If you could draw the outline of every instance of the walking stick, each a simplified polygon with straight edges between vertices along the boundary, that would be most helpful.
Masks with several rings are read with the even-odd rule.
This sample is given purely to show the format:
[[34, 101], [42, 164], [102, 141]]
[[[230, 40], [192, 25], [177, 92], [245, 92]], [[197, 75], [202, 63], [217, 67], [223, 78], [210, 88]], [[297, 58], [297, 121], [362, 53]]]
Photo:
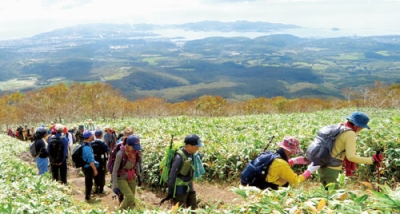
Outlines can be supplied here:
[[[377, 174], [378, 178], [378, 193], [380, 190], [380, 186], [379, 188], [380, 182], [380, 170], [381, 162], [378, 162], [377, 165], [377, 170], [378, 176]], [[379, 156], [381, 152], [381, 150], [377, 150], [379, 151], [376, 151], [376, 156]]]
[[272, 136], [269, 142], [266, 146], [265, 148], [264, 146], [264, 153], [266, 151], [271, 143], [275, 136]]

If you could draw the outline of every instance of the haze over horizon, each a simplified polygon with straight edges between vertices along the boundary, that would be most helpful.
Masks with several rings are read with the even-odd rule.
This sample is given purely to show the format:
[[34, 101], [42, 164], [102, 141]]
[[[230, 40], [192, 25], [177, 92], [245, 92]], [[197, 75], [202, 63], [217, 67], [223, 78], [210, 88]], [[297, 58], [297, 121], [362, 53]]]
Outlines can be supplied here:
[[141, 23], [156, 24], [178, 24], [208, 20], [219, 21], [232, 21], [245, 20], [298, 25], [302, 27], [327, 29], [336, 28], [355, 31], [367, 30], [371, 35], [376, 34], [388, 33], [399, 34], [400, 25], [398, 11], [400, 7], [400, 0], [354, 0], [350, 2], [343, 0], [171, 0], [167, 1], [159, 0], [150, 0], [137, 3], [126, 0], [116, 0], [112, 1], [104, 0], [5, 0], [0, 7], [0, 40], [13, 39], [27, 37], [65, 27], [93, 23], [126, 23], [137, 24]]

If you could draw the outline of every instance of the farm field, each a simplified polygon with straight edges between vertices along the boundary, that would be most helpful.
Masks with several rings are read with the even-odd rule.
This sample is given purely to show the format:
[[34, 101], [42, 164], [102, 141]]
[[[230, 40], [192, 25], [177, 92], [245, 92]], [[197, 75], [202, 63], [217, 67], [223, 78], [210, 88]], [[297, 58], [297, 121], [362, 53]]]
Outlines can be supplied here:
[[[342, 174], [339, 180], [339, 189], [330, 188], [326, 190], [318, 183], [318, 174], [313, 175], [313, 178], [296, 187], [290, 188], [283, 188], [277, 191], [262, 191], [249, 187], [240, 187], [239, 182], [240, 173], [249, 161], [257, 156], [267, 144], [271, 137], [275, 137], [268, 149], [274, 149], [276, 144], [286, 135], [297, 136], [305, 150], [320, 128], [326, 125], [343, 122], [355, 109], [330, 110], [311, 113], [300, 113], [221, 117], [189, 117], [185, 116], [160, 118], [125, 118], [117, 120], [95, 121], [97, 125], [103, 126], [108, 125], [119, 131], [128, 126], [133, 126], [136, 134], [140, 136], [144, 154], [143, 177], [145, 185], [138, 190], [138, 210], [122, 212], [116, 210], [116, 213], [165, 213], [176, 212], [183, 213], [187, 211], [166, 205], [159, 208], [153, 202], [165, 196], [159, 186], [159, 162], [173, 134], [173, 141], [181, 142], [188, 133], [199, 134], [205, 146], [199, 151], [204, 154], [203, 162], [207, 171], [200, 180], [195, 181], [195, 187], [199, 194], [199, 213], [400, 213], [400, 201], [399, 171], [400, 163], [400, 110], [396, 109], [390, 110], [365, 108], [360, 110], [368, 114], [371, 119], [369, 125], [371, 129], [360, 132], [357, 143], [358, 155], [370, 157], [378, 149], [385, 149], [384, 167], [380, 170], [380, 191], [378, 192], [377, 168], [369, 165], [357, 165], [357, 170], [354, 177], [346, 178]], [[37, 177], [34, 163], [25, 161], [18, 157], [29, 149], [27, 144], [2, 135], [0, 151], [0, 190], [0, 213], [110, 213], [114, 211], [112, 202], [105, 205], [110, 195], [105, 196], [101, 203], [87, 204], [75, 197], [79, 189], [74, 181], [66, 187], [51, 181], [49, 175]], [[293, 168], [299, 173], [303, 172], [306, 166]], [[211, 189], [218, 190], [218, 194], [212, 193]], [[219, 201], [212, 195], [221, 197]]]

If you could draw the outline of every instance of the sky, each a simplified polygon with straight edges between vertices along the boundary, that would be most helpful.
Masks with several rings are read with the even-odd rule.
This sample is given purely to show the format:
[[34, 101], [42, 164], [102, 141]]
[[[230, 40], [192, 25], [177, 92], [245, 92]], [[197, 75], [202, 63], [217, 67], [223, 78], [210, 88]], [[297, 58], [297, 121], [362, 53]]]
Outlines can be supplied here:
[[2, 0], [0, 6], [0, 40], [27, 37], [65, 27], [90, 23], [121, 23], [176, 24], [206, 20], [225, 21], [235, 21], [239, 20], [258, 21], [298, 25], [304, 27], [315, 28], [368, 29], [372, 32], [400, 32], [400, 0]]

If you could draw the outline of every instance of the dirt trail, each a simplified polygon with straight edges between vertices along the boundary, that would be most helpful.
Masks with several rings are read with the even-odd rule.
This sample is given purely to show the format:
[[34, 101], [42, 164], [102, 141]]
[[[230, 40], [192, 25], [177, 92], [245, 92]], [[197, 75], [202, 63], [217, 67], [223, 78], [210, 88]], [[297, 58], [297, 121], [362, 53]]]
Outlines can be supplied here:
[[[243, 201], [240, 196], [231, 191], [232, 186], [224, 186], [216, 184], [208, 184], [195, 182], [194, 187], [196, 191], [199, 202], [199, 207], [218, 205], [218, 207], [229, 207], [229, 205], [236, 205], [242, 203]], [[84, 201], [85, 193], [85, 183], [83, 173], [80, 173], [81, 169], [77, 169], [69, 165], [68, 172], [68, 177], [67, 181], [72, 190], [73, 197], [78, 201]], [[136, 189], [136, 197], [140, 202], [140, 206], [143, 206], [147, 209], [154, 209], [158, 207], [158, 205], [162, 198], [166, 196], [165, 193], [158, 193], [153, 191], [143, 186]], [[111, 213], [119, 205], [118, 200], [113, 198], [114, 194], [111, 189], [106, 186], [104, 189], [104, 194], [91, 195], [96, 201], [94, 206], [105, 208]], [[35, 166], [34, 160], [27, 151], [19, 155], [21, 159]], [[165, 202], [160, 208], [167, 211], [171, 209], [172, 205], [171, 203]], [[110, 174], [106, 174], [106, 185], [110, 183]]]

